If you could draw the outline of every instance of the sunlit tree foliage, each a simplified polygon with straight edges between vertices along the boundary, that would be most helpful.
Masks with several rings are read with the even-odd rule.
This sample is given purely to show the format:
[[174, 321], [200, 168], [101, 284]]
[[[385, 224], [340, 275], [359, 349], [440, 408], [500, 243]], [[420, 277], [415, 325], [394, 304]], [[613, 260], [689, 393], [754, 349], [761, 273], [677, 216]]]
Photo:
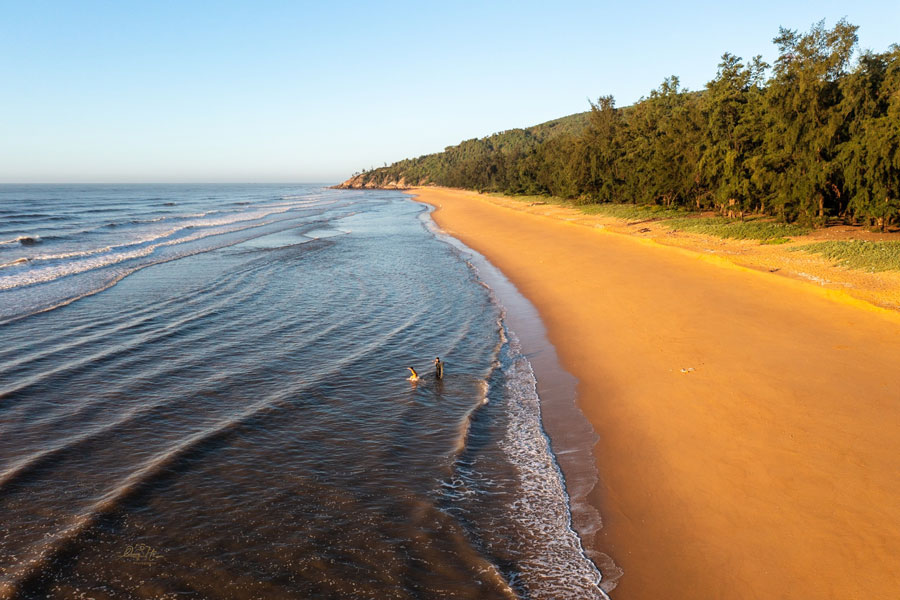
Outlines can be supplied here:
[[517, 129], [447, 147], [445, 151], [362, 173], [362, 181], [378, 184], [401, 181], [410, 185], [431, 184], [516, 194], [549, 194], [584, 203], [610, 202], [664, 205], [716, 211], [742, 220], [749, 213], [769, 214], [785, 221], [819, 225], [834, 217], [881, 228], [900, 222], [900, 45], [881, 53], [857, 51], [857, 27], [842, 20], [829, 30], [821, 21], [805, 33], [781, 28], [773, 41], [779, 54], [771, 68], [758, 56], [748, 61], [726, 52], [715, 76], [699, 93], [683, 89], [677, 77], [671, 76], [633, 106], [618, 109], [612, 96], [603, 96], [584, 113], [528, 129]]

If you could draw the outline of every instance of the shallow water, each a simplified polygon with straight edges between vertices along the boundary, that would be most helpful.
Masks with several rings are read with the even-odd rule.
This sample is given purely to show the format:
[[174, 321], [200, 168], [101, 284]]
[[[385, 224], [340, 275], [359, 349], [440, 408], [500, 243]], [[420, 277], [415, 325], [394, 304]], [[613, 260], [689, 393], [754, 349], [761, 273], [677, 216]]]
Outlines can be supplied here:
[[[571, 529], [567, 495], [542, 427], [533, 373], [493, 296], [461, 253], [425, 228], [424, 208], [396, 192], [333, 191], [313, 186], [0, 186], [0, 442], [0, 597], [45, 598], [601, 598], [599, 575]], [[430, 361], [439, 354], [446, 363], [446, 377], [439, 382], [430, 377]], [[417, 384], [406, 380], [408, 364], [426, 375]]]

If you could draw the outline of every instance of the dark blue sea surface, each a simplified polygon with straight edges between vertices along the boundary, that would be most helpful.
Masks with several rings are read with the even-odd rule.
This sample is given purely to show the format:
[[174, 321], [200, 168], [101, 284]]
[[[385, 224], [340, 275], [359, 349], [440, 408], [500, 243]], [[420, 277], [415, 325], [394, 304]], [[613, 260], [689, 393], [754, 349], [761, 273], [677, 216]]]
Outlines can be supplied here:
[[[241, 185], [3, 186], [0, 191], [0, 598], [493, 598], [600, 599], [599, 572], [585, 556], [572, 526], [563, 480], [543, 430], [532, 368], [503, 319], [503, 311], [462, 250], [445, 242], [428, 227], [427, 209], [397, 191], [336, 191], [309, 185]], [[446, 363], [444, 380], [434, 380], [430, 364], [439, 355]], [[423, 374], [419, 382], [407, 380], [409, 365]]]

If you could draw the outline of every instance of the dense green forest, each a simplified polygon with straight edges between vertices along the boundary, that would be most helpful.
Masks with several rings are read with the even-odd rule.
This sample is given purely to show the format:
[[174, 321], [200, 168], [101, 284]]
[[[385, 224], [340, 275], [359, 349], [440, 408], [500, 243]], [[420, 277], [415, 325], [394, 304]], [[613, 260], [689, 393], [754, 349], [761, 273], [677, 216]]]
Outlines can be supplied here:
[[683, 89], [674, 75], [631, 107], [617, 108], [611, 96], [601, 97], [587, 112], [526, 129], [516, 129], [449, 147], [443, 152], [410, 159], [357, 175], [355, 185], [379, 185], [401, 181], [407, 185], [431, 184], [513, 194], [547, 194], [583, 203], [617, 202], [712, 210], [741, 219], [750, 214], [767, 214], [787, 222], [822, 224], [833, 218], [882, 228], [900, 222], [900, 45], [883, 52], [857, 51], [857, 28], [843, 20], [828, 30], [821, 21], [804, 34], [782, 28], [774, 39], [779, 55], [772, 66], [757, 57], [747, 61], [726, 52], [715, 76], [699, 93]]

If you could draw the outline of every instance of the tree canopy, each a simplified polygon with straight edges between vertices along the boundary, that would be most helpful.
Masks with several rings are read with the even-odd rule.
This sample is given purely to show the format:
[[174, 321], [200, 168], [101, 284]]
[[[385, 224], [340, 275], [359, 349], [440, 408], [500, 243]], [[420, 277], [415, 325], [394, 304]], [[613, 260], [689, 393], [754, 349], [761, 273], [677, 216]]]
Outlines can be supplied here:
[[451, 146], [443, 152], [407, 160], [362, 173], [362, 182], [380, 184], [402, 180], [409, 185], [431, 184], [516, 194], [548, 194], [583, 203], [612, 202], [675, 206], [716, 211], [742, 219], [748, 213], [770, 214], [784, 221], [818, 225], [834, 217], [882, 228], [900, 222], [900, 45], [881, 53], [857, 51], [857, 27], [842, 20], [829, 30], [821, 21], [805, 33], [781, 28], [773, 40], [779, 55], [771, 67], [758, 56], [747, 61], [725, 52], [714, 78], [696, 93], [681, 87], [678, 77], [669, 77], [632, 107], [616, 108], [613, 96], [602, 96], [586, 112], [531, 128], [513, 130]]

